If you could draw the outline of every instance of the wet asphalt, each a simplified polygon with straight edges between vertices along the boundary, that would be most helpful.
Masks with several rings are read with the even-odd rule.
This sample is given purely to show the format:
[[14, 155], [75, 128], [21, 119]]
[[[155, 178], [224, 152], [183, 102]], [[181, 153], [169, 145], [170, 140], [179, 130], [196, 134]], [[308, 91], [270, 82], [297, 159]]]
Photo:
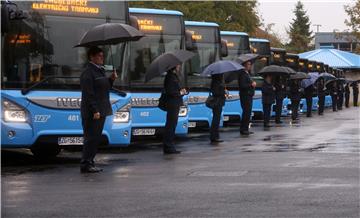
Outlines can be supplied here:
[[360, 159], [360, 108], [349, 108], [335, 113], [328, 110], [322, 118], [315, 114], [312, 118], [301, 117], [301, 123], [291, 124], [289, 118], [284, 118], [284, 124], [273, 126], [270, 130], [264, 130], [260, 121], [252, 123], [252, 130], [256, 133], [248, 137], [241, 137], [236, 126], [221, 129], [221, 137], [226, 141], [218, 145], [209, 145], [207, 132], [194, 132], [187, 137], [178, 140], [178, 147], [183, 152], [179, 155], [162, 156], [161, 144], [154, 140], [133, 143], [129, 148], [101, 150], [97, 156], [97, 162], [104, 169], [103, 173], [87, 175], [79, 173], [80, 152], [76, 150], [65, 150], [56, 158], [44, 161], [36, 160], [27, 150], [2, 150], [2, 170], [1, 175], [2, 200], [1, 213], [2, 217], [181, 217], [352, 217], [360, 217], [359, 175]]

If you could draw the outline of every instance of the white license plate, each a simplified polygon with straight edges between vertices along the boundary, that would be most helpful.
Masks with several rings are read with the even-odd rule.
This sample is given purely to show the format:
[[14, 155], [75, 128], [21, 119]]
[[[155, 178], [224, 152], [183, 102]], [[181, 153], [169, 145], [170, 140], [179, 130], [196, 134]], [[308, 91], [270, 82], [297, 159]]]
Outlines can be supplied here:
[[84, 141], [83, 137], [59, 137], [58, 140], [58, 145], [83, 145], [83, 139]]
[[229, 116], [224, 116], [223, 119], [223, 121], [229, 121], [230, 116], [229, 118]]
[[189, 128], [195, 128], [196, 126], [196, 122], [189, 122], [188, 125]]
[[148, 135], [146, 136], [151, 135], [155, 135], [156, 130], [152, 128], [153, 129], [134, 129], [132, 132], [133, 135], [135, 136]]

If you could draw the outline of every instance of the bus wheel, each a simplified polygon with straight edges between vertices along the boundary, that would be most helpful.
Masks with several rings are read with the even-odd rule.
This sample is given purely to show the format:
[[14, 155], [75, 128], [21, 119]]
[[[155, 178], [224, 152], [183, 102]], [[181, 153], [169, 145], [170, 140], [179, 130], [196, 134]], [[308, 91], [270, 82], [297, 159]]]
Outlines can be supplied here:
[[61, 151], [61, 148], [58, 146], [33, 146], [31, 149], [32, 154], [37, 158], [43, 159], [47, 159], [56, 157]]

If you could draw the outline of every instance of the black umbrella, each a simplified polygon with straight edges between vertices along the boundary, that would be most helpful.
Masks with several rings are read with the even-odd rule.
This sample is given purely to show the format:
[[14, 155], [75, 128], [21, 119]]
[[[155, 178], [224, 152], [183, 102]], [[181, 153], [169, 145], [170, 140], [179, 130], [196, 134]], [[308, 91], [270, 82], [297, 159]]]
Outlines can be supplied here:
[[294, 74], [295, 71], [293, 72], [284, 67], [279, 66], [275, 65], [271, 65], [263, 68], [258, 74], [263, 76], [264, 75], [282, 76], [286, 75], [290, 75]]
[[146, 71], [145, 78], [145, 82], [146, 82], [156, 77], [161, 75], [163, 73], [190, 59], [191, 58], [196, 54], [194, 53], [189, 51], [183, 50], [176, 50], [174, 51], [165, 53], [159, 56], [155, 59], [152, 62], [149, 66]]
[[289, 73], [289, 75], [295, 75], [297, 72], [291, 68], [289, 67], [282, 67], [285, 68]]
[[309, 75], [303, 72], [296, 72], [296, 74], [290, 75], [290, 80], [296, 80], [309, 79], [310, 77]]
[[94, 27], [85, 33], [79, 43], [79, 44], [74, 47], [87, 47], [104, 45], [108, 45], [117, 44], [122, 42], [133, 41], [137, 41], [145, 35], [143, 33], [133, 27], [126, 24], [114, 23], [106, 23], [104, 24], [98, 25]]
[[259, 57], [259, 55], [258, 54], [248, 53], [247, 54], [243, 54], [241, 55], [237, 58], [234, 60], [236, 61], [241, 64], [242, 64], [249, 61], [253, 62], [255, 59]]

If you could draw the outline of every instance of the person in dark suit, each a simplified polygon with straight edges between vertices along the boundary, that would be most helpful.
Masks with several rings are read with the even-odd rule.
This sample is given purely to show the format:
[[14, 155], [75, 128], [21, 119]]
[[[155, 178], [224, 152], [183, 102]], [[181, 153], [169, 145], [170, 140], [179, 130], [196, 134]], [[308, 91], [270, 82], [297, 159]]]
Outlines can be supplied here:
[[252, 80], [249, 73], [251, 69], [252, 63], [251, 61], [248, 61], [241, 64], [246, 68], [242, 70], [239, 74], [238, 82], [239, 88], [240, 101], [242, 109], [242, 113], [240, 131], [241, 135], [249, 135], [254, 133], [249, 131], [249, 125], [251, 116], [253, 97], [255, 93], [256, 82]]
[[80, 171], [83, 173], [94, 173], [99, 172], [102, 170], [95, 166], [94, 159], [97, 151], [97, 147], [101, 144], [101, 137], [106, 117], [112, 114], [112, 110], [109, 97], [109, 93], [114, 81], [117, 77], [116, 72], [113, 72], [112, 76], [109, 78], [105, 76], [105, 71], [102, 66], [104, 63], [104, 55], [102, 50], [97, 47], [91, 47], [88, 51], [88, 56], [89, 62], [85, 70], [80, 77], [80, 82], [82, 94], [81, 99], [81, 115], [84, 134], [84, 143], [83, 147]]
[[313, 99], [312, 99], [314, 91], [314, 86], [312, 85], [309, 86], [304, 89], [304, 95], [306, 100], [307, 110], [307, 115], [305, 116], [309, 117], [312, 117], [312, 111]]
[[338, 110], [342, 110], [342, 108], [344, 100], [344, 89], [342, 81], [339, 80], [335, 83], [337, 83], [338, 94], [337, 105]]
[[275, 100], [275, 88], [271, 83], [272, 78], [271, 75], [265, 75], [264, 81], [262, 87], [262, 102], [263, 106], [264, 122], [264, 128], [268, 128], [270, 127], [269, 122], [270, 124], [271, 108], [271, 107]]
[[292, 115], [291, 113], [292, 121], [294, 122], [298, 121], [298, 111], [301, 98], [301, 94], [300, 81], [298, 80], [290, 80], [289, 86], [290, 90], [291, 109]]
[[275, 85], [275, 97], [276, 95], [275, 101], [276, 99], [275, 108], [275, 123], [280, 124], [282, 123], [281, 118], [283, 103], [286, 93], [286, 88], [283, 80], [284, 80], [281, 76], [277, 76], [275, 80], [274, 87]]
[[323, 115], [325, 103], [325, 97], [326, 93], [325, 92], [324, 79], [320, 78], [319, 80], [318, 78], [317, 85], [317, 93], [319, 100], [318, 99], [318, 104], [319, 108], [318, 109], [318, 113], [319, 115]]
[[212, 108], [213, 116], [211, 125], [210, 130], [210, 141], [213, 143], [219, 143], [224, 141], [220, 140], [219, 133], [219, 127], [221, 116], [222, 109], [225, 104], [226, 96], [225, 87], [223, 79], [223, 74], [215, 74], [211, 76], [211, 83], [210, 90], [214, 98], [214, 102], [216, 103], [215, 107]]
[[350, 94], [350, 84], [348, 83], [346, 83], [345, 87], [344, 91], [345, 89], [345, 107], [348, 108], [349, 108]]
[[186, 90], [181, 88], [180, 84], [180, 80], [177, 74], [181, 72], [181, 66], [177, 65], [176, 67], [171, 69], [167, 71], [164, 82], [164, 87], [166, 98], [166, 107], [167, 111], [165, 127], [163, 138], [163, 154], [177, 154], [181, 152], [175, 148], [174, 141], [175, 135], [175, 131], [178, 120], [178, 116], [180, 108], [183, 104], [183, 100], [182, 96], [186, 94]]
[[353, 103], [354, 107], [357, 107], [358, 105], [358, 97], [359, 91], [358, 82], [353, 82], [351, 85], [353, 89]]
[[336, 82], [332, 82], [329, 84], [331, 99], [332, 97], [332, 107], [334, 112], [338, 111], [337, 110], [337, 89]]

